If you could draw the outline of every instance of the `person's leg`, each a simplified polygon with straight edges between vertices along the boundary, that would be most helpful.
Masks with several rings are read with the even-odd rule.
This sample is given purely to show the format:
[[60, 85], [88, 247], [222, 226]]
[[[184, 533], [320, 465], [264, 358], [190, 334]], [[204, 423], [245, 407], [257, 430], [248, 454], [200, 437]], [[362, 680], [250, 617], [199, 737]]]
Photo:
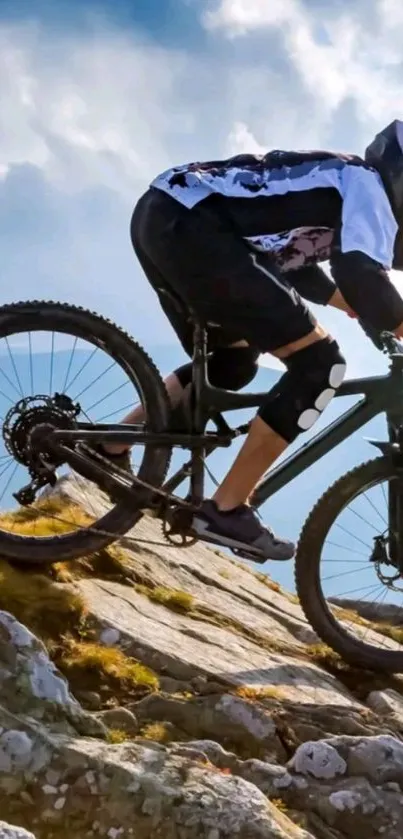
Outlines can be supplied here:
[[[258, 414], [253, 421], [248, 435], [234, 463], [213, 497], [219, 510], [226, 511], [248, 502], [249, 498], [262, 476], [285, 450], [290, 441], [272, 428]], [[305, 348], [322, 341], [327, 335], [326, 331], [318, 324], [307, 336], [271, 353], [277, 358], [286, 360]]]
[[242, 273], [234, 281], [235, 294], [231, 300], [231, 312], [233, 323], [243, 322], [246, 337], [258, 345], [262, 352], [270, 352], [284, 361], [286, 371], [269, 394], [251, 425], [250, 431], [237, 458], [211, 500], [204, 501], [193, 523], [195, 532], [204, 539], [232, 547], [244, 549], [248, 546], [261, 558], [290, 559], [294, 552], [294, 547], [288, 540], [278, 540], [269, 529], [264, 527], [248, 505], [248, 501], [262, 476], [300, 433], [310, 428], [328, 403], [343, 380], [346, 365], [336, 342], [317, 323], [299, 296], [267, 259], [248, 253], [248, 260], [242, 264]]

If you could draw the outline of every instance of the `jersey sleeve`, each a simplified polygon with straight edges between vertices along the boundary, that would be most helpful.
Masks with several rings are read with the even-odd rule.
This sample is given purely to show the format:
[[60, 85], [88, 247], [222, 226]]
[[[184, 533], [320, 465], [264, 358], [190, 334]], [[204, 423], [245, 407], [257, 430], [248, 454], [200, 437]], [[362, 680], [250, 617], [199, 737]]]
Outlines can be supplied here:
[[403, 301], [389, 277], [387, 271], [392, 267], [395, 243], [398, 228], [390, 204], [379, 175], [374, 171], [363, 166], [347, 165], [342, 174], [342, 205], [341, 224], [330, 259], [331, 272], [336, 284], [347, 302], [359, 317], [378, 330], [395, 330], [403, 321]]
[[387, 270], [392, 269], [394, 248], [398, 227], [388, 198], [378, 173], [363, 166], [355, 165], [346, 165], [341, 173], [342, 211], [340, 237], [340, 249], [343, 254], [356, 251], [363, 253]]

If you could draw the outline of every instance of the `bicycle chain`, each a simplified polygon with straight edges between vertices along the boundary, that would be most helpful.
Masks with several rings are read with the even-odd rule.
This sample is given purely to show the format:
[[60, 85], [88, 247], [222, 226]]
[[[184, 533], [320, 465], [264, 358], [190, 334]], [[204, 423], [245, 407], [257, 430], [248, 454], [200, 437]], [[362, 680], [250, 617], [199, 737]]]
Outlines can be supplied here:
[[[173, 496], [160, 488], [155, 487], [149, 483], [133, 475], [132, 482], [138, 484], [144, 488], [168, 500], [172, 499], [178, 506], [195, 511], [196, 509], [192, 504], [182, 499]], [[166, 536], [164, 541], [151, 541], [148, 539], [143, 539], [125, 536], [119, 536], [109, 531], [95, 527], [90, 528], [103, 536], [115, 536], [117, 541], [136, 544], [143, 543], [158, 546], [166, 547], [171, 544], [175, 547], [180, 547], [171, 543]], [[105, 467], [109, 473], [111, 464], [107, 457], [105, 457], [82, 444], [82, 448], [90, 452], [91, 459], [99, 461]], [[126, 483], [129, 473], [117, 465], [113, 464], [113, 471], [125, 479]], [[146, 507], [140, 511], [144, 516], [146, 511], [152, 509]], [[63, 520], [58, 517], [54, 517], [62, 522]], [[159, 518], [159, 516], [153, 516], [153, 518]], [[88, 529], [83, 527], [81, 529]], [[163, 525], [163, 519], [161, 521]]]

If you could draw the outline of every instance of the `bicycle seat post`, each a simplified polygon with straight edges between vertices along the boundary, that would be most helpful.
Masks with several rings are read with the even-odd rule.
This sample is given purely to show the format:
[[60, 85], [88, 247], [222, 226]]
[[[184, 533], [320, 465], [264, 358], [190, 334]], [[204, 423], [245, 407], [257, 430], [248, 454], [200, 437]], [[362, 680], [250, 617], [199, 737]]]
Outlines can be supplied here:
[[192, 378], [194, 393], [194, 431], [198, 432], [202, 432], [204, 428], [203, 398], [205, 386], [207, 382], [207, 331], [193, 314], [192, 317], [194, 326], [193, 335], [193, 373]]

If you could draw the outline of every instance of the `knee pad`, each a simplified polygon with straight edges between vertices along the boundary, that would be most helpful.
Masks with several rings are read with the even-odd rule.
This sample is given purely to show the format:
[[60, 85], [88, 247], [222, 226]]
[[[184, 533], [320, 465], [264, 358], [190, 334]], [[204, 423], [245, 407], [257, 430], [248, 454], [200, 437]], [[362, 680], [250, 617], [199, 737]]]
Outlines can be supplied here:
[[[228, 347], [218, 348], [209, 356], [207, 367], [209, 380], [212, 386], [237, 391], [249, 384], [254, 378], [258, 370], [257, 360], [260, 354], [258, 349], [248, 346], [246, 347]], [[192, 380], [192, 364], [188, 363], [174, 371], [184, 389]]]
[[346, 370], [346, 362], [335, 340], [326, 338], [309, 346], [286, 359], [287, 371], [269, 393], [267, 399], [260, 408], [258, 413], [262, 420], [285, 440], [290, 443], [302, 432], [310, 429], [331, 400], [344, 378]]

